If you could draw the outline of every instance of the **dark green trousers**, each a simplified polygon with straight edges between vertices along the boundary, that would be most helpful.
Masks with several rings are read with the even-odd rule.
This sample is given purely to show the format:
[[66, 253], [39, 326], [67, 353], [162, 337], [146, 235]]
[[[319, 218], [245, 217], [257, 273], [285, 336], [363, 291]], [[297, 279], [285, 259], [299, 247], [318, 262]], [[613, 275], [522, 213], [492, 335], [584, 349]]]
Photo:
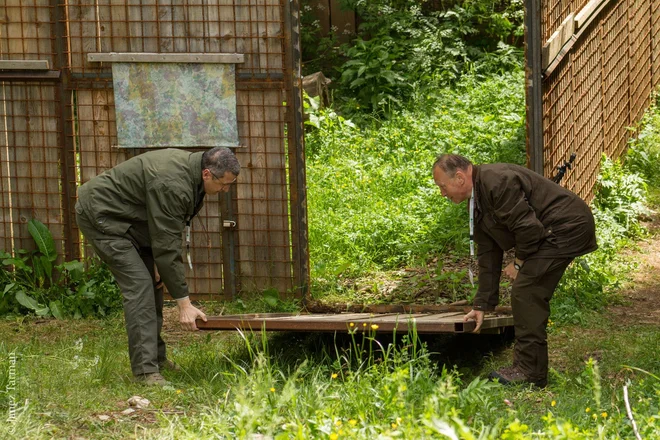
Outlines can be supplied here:
[[559, 259], [535, 259], [525, 262], [513, 283], [511, 299], [515, 332], [514, 364], [532, 381], [541, 384], [547, 383], [548, 368], [547, 325], [550, 312], [550, 301], [557, 285], [573, 258], [561, 258]]
[[96, 229], [77, 203], [76, 208], [76, 216], [78, 227], [102, 261], [107, 264], [120, 288], [123, 296], [123, 304], [131, 368], [134, 375], [158, 372], [160, 363], [166, 360], [166, 346], [161, 336], [163, 317], [163, 289], [156, 289], [155, 282], [154, 260], [150, 247], [145, 246], [145, 236], [129, 229], [126, 236], [106, 235]]

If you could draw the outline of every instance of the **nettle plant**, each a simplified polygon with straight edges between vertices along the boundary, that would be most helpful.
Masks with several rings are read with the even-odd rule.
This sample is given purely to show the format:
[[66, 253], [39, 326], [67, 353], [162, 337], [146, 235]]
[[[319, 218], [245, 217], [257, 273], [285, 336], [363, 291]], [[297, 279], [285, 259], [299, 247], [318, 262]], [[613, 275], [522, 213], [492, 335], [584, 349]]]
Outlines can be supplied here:
[[76, 260], [56, 264], [57, 256], [56, 246], [51, 233], [45, 225], [36, 219], [28, 221], [28, 230], [37, 245], [37, 250], [16, 249], [14, 255], [0, 250], [1, 265], [0, 270], [0, 314], [23, 314], [32, 312], [39, 316], [52, 316], [58, 319], [69, 317], [105, 316], [109, 311], [120, 308], [121, 296], [107, 268], [93, 260], [86, 272], [84, 262]]

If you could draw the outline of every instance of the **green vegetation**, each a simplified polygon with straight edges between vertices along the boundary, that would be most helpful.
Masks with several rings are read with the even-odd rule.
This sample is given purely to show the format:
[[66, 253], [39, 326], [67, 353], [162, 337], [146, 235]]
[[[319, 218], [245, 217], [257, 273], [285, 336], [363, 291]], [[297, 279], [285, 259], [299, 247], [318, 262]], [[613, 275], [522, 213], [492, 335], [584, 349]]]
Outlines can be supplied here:
[[[348, 334], [329, 335], [206, 333], [182, 333], [173, 328], [175, 312], [166, 308], [165, 334], [171, 358], [183, 367], [182, 372], [164, 372], [173, 386], [152, 389], [131, 381], [122, 316], [116, 312], [122, 298], [103, 265], [69, 262], [56, 266], [48, 231], [34, 220], [30, 227], [38, 250], [2, 254], [0, 316], [0, 438], [111, 438], [372, 439], [376, 438], [535, 439], [614, 439], [635, 437], [623, 402], [623, 387], [628, 386], [633, 414], [642, 439], [660, 438], [659, 332], [656, 327], [610, 314], [605, 306], [624, 302], [621, 293], [633, 270], [657, 271], [638, 266], [636, 243], [649, 235], [639, 217], [660, 205], [660, 111], [655, 107], [648, 112], [623, 163], [604, 158], [593, 206], [600, 250], [577, 260], [568, 270], [553, 300], [549, 336], [551, 367], [549, 388], [505, 387], [484, 381], [486, 373], [511, 361], [511, 342], [498, 336], [420, 337], [416, 334], [375, 336], [375, 330], [356, 321]], [[457, 152], [479, 162], [525, 163], [523, 74], [520, 68], [521, 0], [442, 0], [434, 12], [430, 3], [407, 0], [345, 0], [343, 5], [358, 9], [364, 21], [351, 44], [336, 46], [337, 34], [320, 40], [307, 8], [303, 15], [306, 70], [322, 70], [335, 79], [334, 106], [323, 110], [315, 99], [308, 99], [307, 148], [309, 227], [314, 298], [324, 301], [444, 303], [472, 297], [474, 290], [467, 284], [465, 265], [468, 253], [467, 210], [443, 199], [432, 181], [430, 167], [438, 152]], [[273, 290], [260, 296], [202, 306], [208, 313], [297, 310], [296, 302], [282, 301]], [[137, 394], [152, 401], [147, 409], [128, 410], [127, 399]]]
[[37, 249], [33, 251], [22, 249], [15, 250], [14, 256], [0, 249], [0, 315], [9, 314], [34, 313], [38, 316], [48, 317], [52, 316], [58, 319], [69, 317], [78, 318], [96, 316], [104, 316], [122, 305], [119, 290], [107, 268], [96, 260], [91, 261], [87, 270], [82, 262], [75, 260], [55, 265], [57, 256], [55, 243], [48, 228], [38, 220], [33, 219], [28, 222], [28, 230], [36, 243]]
[[[658, 371], [657, 351], [660, 347], [660, 333], [650, 326], [613, 327], [609, 320], [591, 324], [592, 331], [586, 336], [583, 328], [567, 327], [553, 330], [549, 343], [562, 349], [556, 353], [549, 390], [535, 390], [524, 386], [508, 388], [485, 381], [477, 376], [511, 356], [500, 341], [465, 335], [461, 341], [420, 340], [415, 334], [405, 335], [392, 345], [385, 336], [375, 339], [371, 330], [340, 336], [261, 335], [168, 333], [171, 357], [183, 366], [183, 372], [166, 374], [174, 386], [163, 388], [150, 388], [131, 382], [121, 316], [115, 315], [105, 320], [55, 321], [41, 324], [20, 320], [0, 320], [0, 389], [15, 384], [0, 400], [0, 412], [7, 415], [9, 395], [18, 403], [15, 422], [0, 424], [0, 438], [170, 438], [175, 439], [218, 438], [331, 439], [415, 438], [506, 439], [554, 438], [559, 439], [632, 438], [632, 428], [625, 414], [622, 387], [628, 385], [636, 422], [643, 438], [657, 438], [659, 378], [643, 371]], [[130, 396], [144, 396], [152, 402], [149, 408], [126, 413]], [[466, 344], [474, 354], [453, 360], [447, 356]], [[490, 351], [493, 356], [485, 363], [478, 357]], [[14, 362], [14, 375], [9, 378], [9, 362]], [[455, 369], [441, 366], [454, 360]]]

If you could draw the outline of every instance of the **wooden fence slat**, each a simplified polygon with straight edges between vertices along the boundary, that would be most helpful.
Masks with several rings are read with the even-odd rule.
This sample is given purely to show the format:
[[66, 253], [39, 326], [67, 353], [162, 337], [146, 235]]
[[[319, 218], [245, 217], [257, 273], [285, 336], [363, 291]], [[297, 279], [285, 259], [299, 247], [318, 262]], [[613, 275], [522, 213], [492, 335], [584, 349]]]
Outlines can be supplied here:
[[13, 159], [14, 155], [15, 135], [13, 120], [13, 110], [11, 105], [8, 105], [8, 100], [11, 96], [11, 86], [7, 83], [0, 83], [0, 96], [3, 100], [3, 104], [0, 108], [0, 133], [4, 134], [0, 139], [0, 194], [1, 206], [0, 217], [2, 225], [2, 235], [0, 243], [0, 250], [11, 253], [14, 247], [13, 242], [13, 190], [15, 183], [12, 176], [12, 169], [15, 168]]

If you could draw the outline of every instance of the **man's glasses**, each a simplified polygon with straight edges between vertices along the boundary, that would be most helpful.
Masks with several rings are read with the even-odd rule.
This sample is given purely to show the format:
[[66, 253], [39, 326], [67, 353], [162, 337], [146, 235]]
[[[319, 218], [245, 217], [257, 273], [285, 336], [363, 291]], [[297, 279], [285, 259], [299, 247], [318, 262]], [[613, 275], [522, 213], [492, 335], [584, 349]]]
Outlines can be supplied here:
[[[226, 186], [232, 185], [231, 184], [236, 182], [237, 178], [236, 176], [232, 181], [228, 183], [224, 183], [223, 186], [223, 187]], [[207, 169], [211, 175], [212, 175], [214, 179], [219, 180], [220, 178], [213, 173], [210, 169]]]

